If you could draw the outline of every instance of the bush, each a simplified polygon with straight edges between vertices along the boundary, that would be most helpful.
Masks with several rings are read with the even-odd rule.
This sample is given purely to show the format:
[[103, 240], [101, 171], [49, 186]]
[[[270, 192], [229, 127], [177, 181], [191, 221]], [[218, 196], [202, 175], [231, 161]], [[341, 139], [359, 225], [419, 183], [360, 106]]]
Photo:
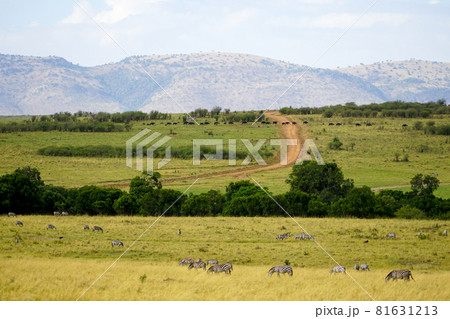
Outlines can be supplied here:
[[409, 219], [422, 219], [426, 218], [426, 214], [421, 210], [417, 208], [409, 206], [410, 205], [406, 205], [404, 206], [403, 206], [395, 212], [395, 216], [398, 218]]
[[328, 145], [329, 149], [336, 150], [340, 150], [343, 144], [337, 137], [335, 137], [332, 142], [331, 141]]

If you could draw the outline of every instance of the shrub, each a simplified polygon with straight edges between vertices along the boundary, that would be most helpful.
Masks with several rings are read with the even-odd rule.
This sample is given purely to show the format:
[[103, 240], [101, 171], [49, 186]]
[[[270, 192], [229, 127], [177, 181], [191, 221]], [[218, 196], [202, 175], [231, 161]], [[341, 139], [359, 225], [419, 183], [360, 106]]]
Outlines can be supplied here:
[[331, 141], [328, 145], [329, 149], [336, 150], [340, 150], [343, 144], [337, 137], [335, 137], [332, 142]]
[[417, 208], [409, 206], [410, 205], [404, 205], [399, 209], [395, 212], [395, 216], [399, 218], [408, 219], [422, 219], [426, 218], [426, 214], [421, 210]]

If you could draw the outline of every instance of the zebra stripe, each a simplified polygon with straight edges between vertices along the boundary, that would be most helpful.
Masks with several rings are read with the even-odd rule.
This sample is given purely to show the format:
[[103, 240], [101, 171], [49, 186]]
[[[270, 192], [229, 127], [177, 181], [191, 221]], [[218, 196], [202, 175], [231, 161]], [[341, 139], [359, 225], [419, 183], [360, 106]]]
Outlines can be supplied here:
[[53, 212], [54, 216], [61, 216], [61, 213], [59, 211], [55, 211]]
[[282, 239], [280, 240], [288, 239], [286, 238], [290, 237], [290, 233], [284, 233], [286, 234], [278, 235], [277, 234], [276, 239], [278, 240]]
[[49, 224], [48, 226], [47, 224], [47, 230], [51, 229], [56, 230], [56, 227], [53, 225]]
[[23, 223], [21, 221], [17, 221], [16, 220], [15, 225], [19, 226], [23, 226]]
[[368, 264], [361, 264], [361, 268], [360, 266], [361, 271], [369, 271], [369, 267]]
[[196, 262], [189, 264], [188, 268], [189, 270], [193, 268], [197, 268], [195, 269], [201, 268], [206, 271], [206, 263], [202, 261], [198, 262]]
[[217, 264], [218, 264], [218, 260], [216, 259], [211, 259], [207, 261], [207, 265], [209, 265], [212, 264], [210, 265]]
[[9, 212], [8, 215], [8, 217], [13, 217], [17, 216], [15, 213], [11, 212]]
[[195, 262], [194, 261], [192, 258], [185, 258], [183, 259], [179, 262], [179, 265], [189, 265]]
[[99, 232], [100, 230], [103, 234], [103, 229], [101, 227], [97, 226], [93, 226], [92, 230], [93, 232], [97, 230]]
[[290, 276], [293, 276], [293, 272], [292, 267], [287, 265], [282, 265], [284, 266], [276, 266], [272, 268], [268, 271], [268, 276], [271, 276], [275, 271], [279, 277], [280, 273], [286, 273]]
[[385, 278], [385, 280], [386, 282], [390, 280], [391, 279], [395, 280], [398, 279], [409, 280], [410, 278], [414, 280], [414, 279], [410, 270], [405, 270], [394, 270], [389, 273]]
[[359, 264], [355, 264], [354, 267], [355, 270], [359, 271], [360, 269], [360, 268]]
[[90, 229], [88, 225], [84, 225], [84, 230], [89, 230]]
[[69, 213], [67, 212], [63, 212], [62, 211], [61, 216], [69, 216]]
[[343, 266], [334, 266], [330, 271], [329, 273], [331, 274], [334, 273], [340, 273], [338, 272], [346, 273], [346, 268]]
[[211, 273], [212, 272], [216, 273], [225, 272], [225, 274], [230, 274], [231, 276], [231, 272], [233, 269], [233, 267], [231, 263], [224, 263], [226, 264], [215, 265], [211, 266], [208, 270], [207, 273]]
[[117, 240], [113, 240], [112, 243], [112, 249], [115, 245], [119, 247], [121, 246], [124, 247], [123, 243], [121, 241]]
[[385, 238], [387, 239], [388, 238], [396, 238], [396, 234], [394, 233], [388, 233]]

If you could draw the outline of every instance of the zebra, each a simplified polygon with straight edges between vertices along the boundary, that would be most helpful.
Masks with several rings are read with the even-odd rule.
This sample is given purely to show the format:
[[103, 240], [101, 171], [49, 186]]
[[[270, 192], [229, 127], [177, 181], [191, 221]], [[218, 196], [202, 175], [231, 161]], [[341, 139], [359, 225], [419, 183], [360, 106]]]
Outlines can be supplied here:
[[23, 223], [21, 221], [17, 221], [16, 220], [15, 225], [19, 226], [23, 226]]
[[178, 230], [178, 235], [181, 235], [181, 229]]
[[112, 248], [115, 246], [121, 247], [120, 246], [124, 247], [123, 243], [121, 241], [117, 240], [114, 240], [110, 243], [112, 244]]
[[196, 262], [202, 262], [201, 258], [198, 258]]
[[47, 230], [51, 229], [56, 230], [56, 227], [53, 225], [49, 224], [48, 226], [47, 224]]
[[88, 225], [84, 225], [84, 230], [89, 230], [90, 229]]
[[103, 229], [101, 227], [97, 226], [93, 226], [92, 229], [93, 232], [97, 230], [97, 231], [101, 231], [103, 234]]
[[418, 232], [417, 236], [419, 237], [422, 236], [422, 232]]
[[305, 235], [305, 239], [311, 240], [315, 240], [314, 239], [312, 235]]
[[225, 274], [231, 274], [231, 272], [233, 269], [232, 264], [230, 263], [226, 263], [224, 264], [219, 264], [211, 266], [207, 271], [207, 273], [211, 273], [212, 272], [216, 273], [225, 272]]
[[201, 268], [206, 271], [206, 263], [202, 261], [198, 262], [190, 263], [188, 267], [189, 270], [193, 268]]
[[8, 215], [8, 217], [16, 217], [17, 215], [13, 212], [9, 212]]
[[443, 232], [443, 236], [447, 236], [447, 230], [444, 230]]
[[63, 212], [62, 211], [61, 216], [69, 216], [69, 213], [67, 212]]
[[290, 233], [284, 233], [286, 234], [278, 235], [277, 234], [276, 239], [278, 240], [282, 239], [281, 240], [287, 239], [286, 238], [290, 237]]
[[354, 267], [355, 270], [359, 271], [360, 269], [360, 268], [359, 264], [355, 264]]
[[396, 234], [394, 233], [388, 233], [385, 238], [387, 239], [390, 238], [394, 238], [395, 239], [396, 238]]
[[280, 273], [286, 273], [290, 276], [293, 276], [293, 271], [291, 266], [287, 265], [282, 265], [284, 266], [276, 266], [272, 268], [268, 271], [268, 276], [271, 276], [275, 271], [279, 277]]
[[299, 239], [302, 240], [304, 239], [304, 233], [300, 234], [295, 234], [294, 237], [295, 240]]
[[192, 258], [185, 258], [183, 259], [179, 262], [179, 265], [189, 265], [195, 262], [194, 261]]
[[61, 213], [58, 211], [54, 211], [53, 214], [55, 216], [61, 216]]
[[360, 266], [361, 271], [369, 271], [369, 267], [368, 264], [361, 264], [361, 268]]
[[346, 273], [346, 268], [343, 266], [334, 266], [329, 272], [330, 274], [335, 273], [340, 273], [338, 272]]
[[395, 280], [398, 279], [409, 280], [410, 278], [414, 280], [414, 279], [410, 270], [405, 270], [394, 270], [389, 273], [385, 278], [385, 280], [386, 282], [390, 280], [391, 279]]
[[209, 265], [212, 264], [210, 265], [217, 264], [218, 264], [218, 260], [216, 259], [211, 259], [207, 261], [207, 265]]
[[19, 238], [16, 238], [15, 240], [15, 244], [18, 244], [19, 242]]

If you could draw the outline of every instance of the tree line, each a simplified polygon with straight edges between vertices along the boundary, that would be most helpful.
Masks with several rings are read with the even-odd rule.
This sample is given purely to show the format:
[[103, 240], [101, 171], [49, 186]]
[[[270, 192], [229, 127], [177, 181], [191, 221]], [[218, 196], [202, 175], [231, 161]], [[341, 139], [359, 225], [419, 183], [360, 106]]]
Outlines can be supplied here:
[[268, 189], [263, 189], [248, 180], [233, 182], [227, 186], [224, 193], [214, 190], [199, 194], [183, 194], [179, 191], [162, 187], [159, 172], [152, 175], [143, 174], [132, 179], [128, 192], [115, 188], [105, 188], [92, 185], [69, 189], [45, 184], [41, 179], [39, 171], [35, 168], [26, 167], [17, 169], [13, 172], [0, 177], [0, 213], [14, 212], [22, 214], [49, 214], [56, 210], [64, 210], [76, 215], [127, 215], [158, 216], [165, 212], [165, 216], [286, 216], [286, 212], [293, 216], [304, 217], [341, 217], [374, 218], [378, 217], [391, 218], [427, 218], [450, 219], [450, 199], [437, 198], [433, 193], [439, 187], [439, 180], [434, 176], [418, 174], [411, 180], [411, 190], [406, 192], [395, 190], [385, 190], [375, 193], [367, 186], [355, 187], [352, 180], [345, 179], [343, 173], [335, 163], [328, 163], [324, 165], [306, 161], [301, 165], [295, 165], [287, 181], [291, 189], [287, 192], [273, 196]]

